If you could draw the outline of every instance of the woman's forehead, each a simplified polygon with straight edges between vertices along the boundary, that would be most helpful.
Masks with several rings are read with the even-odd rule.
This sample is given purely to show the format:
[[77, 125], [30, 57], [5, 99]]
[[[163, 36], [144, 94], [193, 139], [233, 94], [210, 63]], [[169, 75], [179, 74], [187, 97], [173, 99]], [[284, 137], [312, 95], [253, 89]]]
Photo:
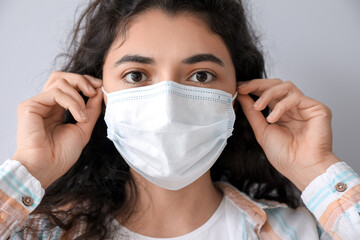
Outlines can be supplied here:
[[192, 14], [185, 14], [181, 13], [176, 15], [170, 16], [162, 11], [154, 9], [141, 14], [133, 19], [128, 27], [125, 36], [124, 40], [120, 35], [110, 49], [109, 54], [113, 52], [117, 53], [121, 52], [125, 54], [143, 54], [157, 58], [164, 58], [175, 57], [184, 58], [195, 53], [211, 53], [225, 59], [230, 60], [230, 55], [227, 51], [226, 45], [220, 37], [210, 31], [206, 23]]

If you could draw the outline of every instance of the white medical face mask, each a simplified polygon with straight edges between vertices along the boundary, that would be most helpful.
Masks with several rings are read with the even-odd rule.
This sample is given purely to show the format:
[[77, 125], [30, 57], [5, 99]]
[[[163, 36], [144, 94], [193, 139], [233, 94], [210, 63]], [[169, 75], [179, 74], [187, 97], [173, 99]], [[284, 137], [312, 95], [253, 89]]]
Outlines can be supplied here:
[[193, 182], [211, 168], [225, 147], [227, 140], [232, 134], [235, 117], [232, 102], [235, 97], [228, 93], [220, 90], [188, 86], [171, 81], [162, 81], [153, 85], [122, 90], [110, 93], [104, 92], [107, 97], [107, 104], [105, 116], [105, 121], [108, 128], [107, 132], [108, 136], [129, 166], [149, 181], [161, 187], [171, 190], [178, 190]]

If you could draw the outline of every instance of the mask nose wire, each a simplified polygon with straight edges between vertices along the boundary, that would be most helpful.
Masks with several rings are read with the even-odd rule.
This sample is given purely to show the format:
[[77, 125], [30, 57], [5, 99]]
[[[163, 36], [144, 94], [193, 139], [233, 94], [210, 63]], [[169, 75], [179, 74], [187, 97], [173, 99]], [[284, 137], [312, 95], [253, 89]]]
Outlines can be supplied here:
[[[108, 94], [105, 90], [103, 85], [101, 88], [106, 97], [108, 97]], [[238, 94], [236, 91], [234, 96], [232, 96], [232, 103], [234, 101]]]

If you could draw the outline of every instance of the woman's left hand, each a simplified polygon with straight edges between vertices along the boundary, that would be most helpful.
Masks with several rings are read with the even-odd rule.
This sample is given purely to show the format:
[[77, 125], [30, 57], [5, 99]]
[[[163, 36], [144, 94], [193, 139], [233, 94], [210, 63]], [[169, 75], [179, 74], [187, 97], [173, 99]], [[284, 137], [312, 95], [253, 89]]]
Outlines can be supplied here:
[[[238, 88], [238, 99], [247, 118], [251, 125], [257, 140], [263, 149], [270, 163], [281, 173], [291, 181], [302, 191], [315, 178], [324, 172], [331, 165], [340, 161], [332, 152], [332, 143], [331, 112], [329, 108], [321, 103], [304, 95], [293, 83], [288, 81], [284, 82], [279, 79], [256, 79], [241, 84]], [[272, 111], [266, 119], [261, 112], [267, 105]], [[250, 93], [260, 97], [255, 103], [249, 95]]]

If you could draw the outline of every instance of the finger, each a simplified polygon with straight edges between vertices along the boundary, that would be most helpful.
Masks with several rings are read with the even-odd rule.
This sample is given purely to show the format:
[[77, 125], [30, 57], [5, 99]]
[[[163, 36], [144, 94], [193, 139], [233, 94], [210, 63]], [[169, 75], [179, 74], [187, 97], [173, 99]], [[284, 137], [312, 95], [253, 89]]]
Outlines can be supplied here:
[[260, 145], [262, 145], [262, 141], [264, 134], [265, 131], [268, 126], [269, 125], [264, 117], [261, 112], [255, 110], [253, 107], [254, 102], [252, 98], [248, 95], [238, 95], [237, 98], [239, 101], [241, 105], [242, 109], [252, 128], [254, 132], [256, 138]]
[[79, 74], [60, 72], [54, 72], [50, 78], [49, 83], [46, 84], [43, 90], [43, 91], [47, 91], [51, 89], [56, 88], [58, 87], [59, 79], [63, 79], [69, 82], [69, 84], [77, 90], [83, 92], [87, 97], [93, 96], [97, 93], [96, 92], [95, 88], [97, 88], [99, 84], [99, 80], [95, 85], [95, 80], [87, 80], [89, 79]]
[[330, 109], [327, 106], [320, 102], [316, 100], [306, 96], [303, 96], [302, 101], [298, 104], [297, 108], [301, 110], [299, 113], [304, 120], [306, 120], [306, 121], [315, 117], [320, 117], [318, 116], [326, 117], [330, 119], [332, 118], [332, 114]]
[[283, 82], [279, 79], [255, 79], [250, 81], [239, 83], [238, 88], [238, 93], [241, 94], [246, 95], [250, 93], [259, 96], [263, 93], [262, 92], [274, 86], [282, 83]]
[[102, 86], [103, 85], [103, 81], [102, 80], [89, 75], [83, 75], [86, 79], [90, 81], [95, 88], [98, 88]]
[[287, 111], [295, 107], [300, 104], [300, 103], [302, 99], [302, 95], [301, 97], [298, 93], [294, 93], [292, 94], [278, 102], [274, 107], [274, 108], [267, 118], [267, 120], [269, 123], [273, 123], [279, 120], [280, 117]]
[[[299, 97], [304, 94], [294, 86], [294, 84], [290, 82], [286, 82], [279, 84], [267, 89], [261, 94], [259, 99], [255, 102], [254, 107], [259, 111], [260, 111], [266, 108], [266, 106], [270, 105], [270, 101], [271, 102], [275, 100], [280, 100], [294, 92], [298, 93], [298, 97]], [[272, 107], [274, 106], [269, 106]]]
[[57, 84], [59, 89], [65, 93], [69, 95], [75, 99], [79, 104], [81, 107], [81, 109], [85, 110], [85, 102], [83, 98], [76, 89], [72, 87], [69, 83], [69, 82], [64, 79], [60, 79]]
[[92, 131], [98, 119], [101, 112], [102, 100], [103, 100], [101, 87], [97, 89], [97, 94], [93, 97], [89, 98], [89, 99], [86, 105], [86, 109], [88, 114], [88, 122], [78, 122], [76, 125], [81, 129], [83, 137], [84, 137], [85, 141], [85, 142], [84, 146], [90, 139]]
[[74, 116], [75, 120], [79, 122], [86, 122], [88, 118], [87, 116], [86, 109], [82, 109], [82, 106], [71, 96], [67, 94], [58, 88], [51, 91], [47, 91], [30, 99], [30, 104], [34, 106], [32, 111], [34, 111], [44, 118], [48, 117], [47, 116], [55, 106], [59, 105], [65, 109], [69, 109], [70, 113]]

